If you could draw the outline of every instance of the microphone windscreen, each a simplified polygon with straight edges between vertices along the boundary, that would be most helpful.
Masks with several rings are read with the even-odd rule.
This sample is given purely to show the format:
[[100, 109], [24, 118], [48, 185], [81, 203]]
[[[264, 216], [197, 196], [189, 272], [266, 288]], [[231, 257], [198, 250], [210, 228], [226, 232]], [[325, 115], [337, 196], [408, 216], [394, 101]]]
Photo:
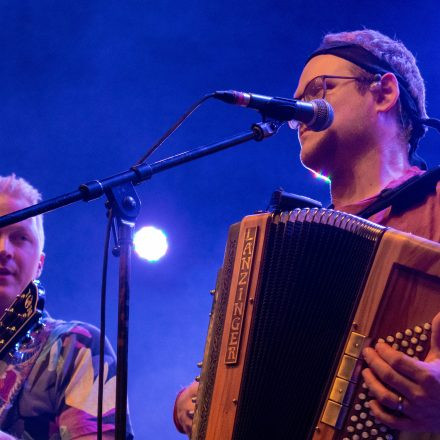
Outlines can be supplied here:
[[333, 121], [334, 115], [333, 109], [329, 103], [323, 99], [318, 99], [310, 101], [315, 107], [315, 119], [306, 125], [313, 131], [322, 131], [326, 129], [331, 125]]

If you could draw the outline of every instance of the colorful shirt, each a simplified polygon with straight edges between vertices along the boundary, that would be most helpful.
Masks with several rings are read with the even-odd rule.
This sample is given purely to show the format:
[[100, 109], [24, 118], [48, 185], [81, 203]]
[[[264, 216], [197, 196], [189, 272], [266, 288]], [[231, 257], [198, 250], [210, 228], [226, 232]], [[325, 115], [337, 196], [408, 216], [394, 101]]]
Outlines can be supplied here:
[[[33, 440], [45, 440], [72, 439], [97, 433], [98, 372], [99, 368], [99, 330], [91, 325], [80, 322], [68, 322], [52, 319], [47, 315], [43, 316], [44, 327], [32, 333], [32, 341], [18, 350], [14, 355], [6, 354], [0, 362], [0, 421], [2, 430], [20, 439]], [[116, 360], [111, 345], [106, 341], [104, 356], [105, 360], [104, 369], [103, 433], [114, 431], [115, 421]], [[127, 438], [132, 438], [132, 434], [127, 434]]]

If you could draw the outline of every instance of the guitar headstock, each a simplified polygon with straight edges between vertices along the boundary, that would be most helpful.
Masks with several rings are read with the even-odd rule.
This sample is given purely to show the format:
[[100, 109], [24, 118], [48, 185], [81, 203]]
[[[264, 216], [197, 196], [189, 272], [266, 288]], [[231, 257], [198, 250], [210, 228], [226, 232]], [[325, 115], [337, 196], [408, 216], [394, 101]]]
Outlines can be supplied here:
[[22, 293], [18, 295], [14, 301], [4, 312], [0, 319], [0, 357], [10, 350], [31, 328], [34, 323], [41, 317], [44, 306], [44, 300], [45, 296], [43, 288], [38, 280], [33, 280]]

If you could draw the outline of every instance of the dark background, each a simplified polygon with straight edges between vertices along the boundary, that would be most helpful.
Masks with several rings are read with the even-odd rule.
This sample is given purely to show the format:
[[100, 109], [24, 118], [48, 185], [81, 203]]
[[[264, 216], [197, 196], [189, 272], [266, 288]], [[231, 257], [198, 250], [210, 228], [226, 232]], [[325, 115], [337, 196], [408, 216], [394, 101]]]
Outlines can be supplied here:
[[[327, 31], [353, 30], [365, 26], [402, 39], [416, 55], [427, 85], [428, 111], [432, 116], [440, 116], [438, 69], [439, 62], [438, 5], [432, 1], [417, 7], [414, 1], [341, 2], [268, 0], [242, 1], [120, 1], [2, 0], [0, 19], [0, 128], [1, 150], [0, 174], [17, 173], [41, 190], [45, 199], [76, 189], [80, 183], [113, 174], [131, 166], [196, 99], [213, 90], [230, 88], [272, 95], [291, 97], [304, 61]], [[228, 226], [247, 214], [266, 207], [272, 190], [279, 187], [328, 202], [328, 186], [301, 167], [298, 158], [299, 146], [294, 133], [284, 127], [277, 136], [262, 143], [249, 143], [153, 177], [138, 190], [143, 205], [138, 226], [152, 224], [167, 231], [170, 244], [169, 254], [155, 265], [133, 258], [131, 307], [129, 389], [132, 420], [138, 439], [178, 439], [171, 417], [175, 394], [197, 374], [196, 362], [202, 357], [211, 299], [209, 293], [222, 260]], [[102, 200], [78, 204], [46, 215], [47, 259], [43, 280], [47, 290], [49, 311], [57, 317], [99, 323], [99, 296], [105, 215]], [[151, 159], [154, 160], [243, 131], [259, 120], [258, 113], [212, 101], [205, 104]], [[108, 335], [115, 346], [117, 305], [116, 260], [111, 258], [109, 282]], [[433, 131], [425, 139], [420, 150], [431, 166], [438, 164], [440, 137]]]

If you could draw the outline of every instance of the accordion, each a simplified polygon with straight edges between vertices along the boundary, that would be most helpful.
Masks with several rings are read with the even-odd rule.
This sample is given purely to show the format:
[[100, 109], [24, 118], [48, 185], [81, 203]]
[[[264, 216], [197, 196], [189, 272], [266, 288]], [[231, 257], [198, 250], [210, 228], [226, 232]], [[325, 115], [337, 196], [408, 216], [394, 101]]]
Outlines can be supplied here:
[[381, 226], [355, 216], [333, 210], [313, 208], [295, 210], [287, 213], [264, 213], [246, 217], [230, 227], [223, 263], [217, 281], [201, 373], [191, 440], [240, 440], [261, 439], [318, 440], [397, 439], [399, 434], [376, 421], [369, 411], [370, 396], [362, 380], [361, 371], [364, 366], [361, 353], [363, 348], [381, 339], [409, 355], [423, 360], [429, 350], [431, 321], [440, 309], [440, 245], [416, 236]]

